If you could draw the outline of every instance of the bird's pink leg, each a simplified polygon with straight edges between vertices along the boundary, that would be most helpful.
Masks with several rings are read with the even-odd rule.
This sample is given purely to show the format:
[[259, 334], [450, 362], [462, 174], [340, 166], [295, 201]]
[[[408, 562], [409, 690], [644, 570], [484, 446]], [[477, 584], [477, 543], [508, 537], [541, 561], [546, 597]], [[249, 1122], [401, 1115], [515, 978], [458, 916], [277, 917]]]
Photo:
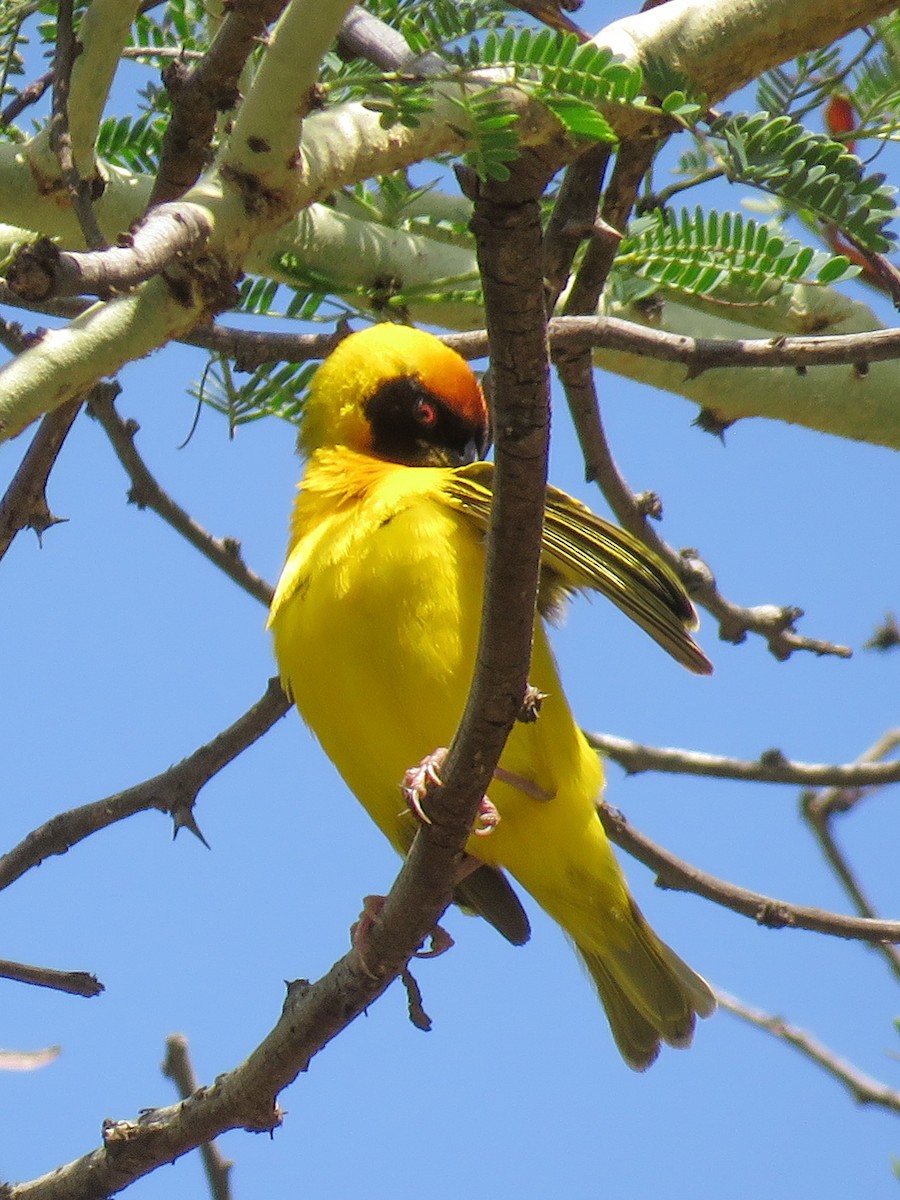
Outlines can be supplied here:
[[[432, 785], [439, 786], [442, 782], [439, 771], [445, 763], [448, 752], [447, 747], [440, 747], [428, 755], [416, 766], [406, 771], [401, 787], [410, 809], [424, 824], [432, 824], [431, 820], [425, 812], [422, 803]], [[500, 815], [496, 807], [487, 796], [482, 796], [473, 832], [477, 836], [486, 836], [493, 832], [500, 820]]]
[[[363, 971], [371, 978], [378, 978], [368, 967], [363, 951], [366, 940], [372, 929], [381, 922], [381, 916], [386, 900], [386, 896], [374, 894], [363, 898], [363, 908], [357, 921], [350, 928], [351, 944], [356, 953]], [[432, 958], [444, 953], [454, 945], [454, 939], [444, 928], [437, 924], [428, 936], [429, 946], [427, 950], [420, 949], [414, 952], [413, 957], [420, 958]]]

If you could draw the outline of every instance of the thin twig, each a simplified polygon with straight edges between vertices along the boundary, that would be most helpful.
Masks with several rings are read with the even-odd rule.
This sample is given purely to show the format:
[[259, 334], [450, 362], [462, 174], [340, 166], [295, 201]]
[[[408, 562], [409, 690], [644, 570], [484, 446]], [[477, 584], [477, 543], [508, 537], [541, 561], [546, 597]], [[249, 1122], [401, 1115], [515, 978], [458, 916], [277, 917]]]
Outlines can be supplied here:
[[[746, 339], [711, 339], [671, 333], [614, 317], [602, 316], [564, 316], [552, 318], [548, 326], [552, 350], [575, 350], [590, 347], [626, 352], [657, 360], [684, 364], [691, 379], [708, 370], [735, 367], [759, 368], [792, 367], [801, 370], [818, 366], [862, 364], [900, 359], [900, 329], [892, 328], [837, 335], [776, 336]], [[445, 335], [444, 340], [465, 357], [476, 358], [485, 355], [486, 331]]]
[[[181, 1099], [186, 1100], [197, 1091], [198, 1083], [190, 1057], [187, 1038], [181, 1034], [172, 1034], [166, 1040], [166, 1054], [161, 1067], [163, 1074], [173, 1082]], [[224, 1156], [216, 1143], [211, 1141], [199, 1146], [212, 1200], [231, 1200], [232, 1192], [230, 1181], [230, 1174], [233, 1163]]]
[[750, 1006], [720, 989], [714, 989], [720, 1006], [746, 1022], [769, 1033], [779, 1040], [791, 1046], [817, 1065], [848, 1090], [856, 1103], [877, 1105], [900, 1114], [900, 1092], [865, 1074], [835, 1053], [804, 1030], [789, 1024], [781, 1018]]
[[121, 419], [111, 399], [105, 398], [98, 404], [92, 404], [91, 411], [106, 432], [115, 452], [131, 481], [127, 499], [141, 508], [150, 508], [231, 579], [256, 599], [268, 606], [273, 594], [271, 586], [248, 567], [240, 557], [240, 544], [235, 539], [215, 537], [204, 529], [161, 488], [135, 447], [134, 438], [140, 427], [135, 421]]
[[[4, 557], [16, 534], [24, 528], [34, 529], [39, 538], [48, 528], [64, 519], [53, 516], [46, 498], [46, 488], [50, 473], [85, 398], [80, 396], [68, 401], [55, 411], [44, 416], [20, 464], [0, 501], [0, 561]], [[26, 335], [17, 324], [0, 321], [0, 341], [14, 354], [22, 353], [35, 335]], [[102, 382], [95, 385], [88, 396], [100, 397], [118, 391], [117, 386]]]
[[73, 25], [73, 0], [58, 0], [56, 53], [54, 61], [52, 115], [50, 125], [50, 141], [59, 162], [61, 176], [70, 198], [87, 246], [93, 250], [101, 250], [107, 243], [93, 210], [90, 181], [82, 180], [73, 156], [69, 130], [68, 105], [72, 69], [80, 47], [76, 40]]
[[849, 658], [852, 651], [846, 646], [798, 634], [794, 624], [803, 614], [803, 610], [793, 606], [763, 605], [748, 607], [735, 604], [720, 594], [712, 571], [695, 550], [677, 551], [661, 538], [648, 521], [648, 515], [658, 515], [661, 506], [655, 494], [635, 495], [619, 471], [607, 440], [598, 403], [591, 361], [587, 354], [572, 356], [560, 353], [555, 356], [585, 460], [588, 478], [596, 480], [619, 522], [646, 543], [679, 575], [692, 598], [718, 620], [720, 639], [736, 644], [743, 642], [750, 631], [762, 636], [776, 660], [783, 661], [796, 651], [803, 650], [817, 654]]
[[564, 306], [565, 315], [593, 314], [596, 309], [637, 195], [639, 187], [660, 144], [657, 137], [647, 137], [620, 142], [610, 182], [603, 199], [600, 218]]
[[38, 102], [53, 83], [54, 73], [52, 68], [24, 87], [19, 92], [0, 113], [0, 125], [9, 126], [17, 119], [26, 108]]
[[138, 812], [156, 809], [172, 816], [175, 829], [186, 828], [201, 836], [193, 814], [193, 807], [200, 791], [207, 782], [264, 734], [289, 711], [290, 705], [277, 680], [273, 678], [262, 698], [228, 728], [173, 767], [124, 791], [61, 813], [31, 832], [16, 846], [0, 858], [0, 892], [51, 856], [63, 854], [92, 834]]
[[[878, 915], [846, 857], [838, 845], [833, 830], [833, 819], [837, 814], [851, 811], [865, 795], [870, 794], [879, 784], [858, 784], [834, 784], [819, 792], [807, 791], [802, 794], [800, 805], [801, 811], [825, 858], [859, 914], [865, 918], [876, 919]], [[856, 761], [856, 769], [864, 769], [873, 765], [893, 768], [900, 777], [900, 760], [888, 763], [881, 761], [900, 744], [900, 730], [891, 730], [886, 733]], [[876, 947], [882, 954], [895, 978], [900, 982], [900, 951], [893, 945], [882, 944]]]
[[612, 841], [655, 872], [657, 885], [666, 889], [693, 893], [773, 929], [794, 928], [865, 942], [900, 942], [900, 921], [871, 920], [852, 917], [812, 907], [796, 905], [751, 891], [701, 871], [652, 841], [629, 824], [621, 813], [601, 802], [597, 807], [604, 827]]
[[[885, 785], [900, 782], [900, 761], [881, 762], [860, 760], [847, 764], [810, 763], [790, 760], [778, 749], [767, 750], [754, 760], [745, 760], [676, 748], [651, 746], [604, 733], [589, 732], [586, 736], [593, 747], [616, 762], [630, 774], [652, 771], [745, 781], [843, 789]], [[899, 738], [900, 731], [893, 731]]]
[[[0, 501], [0, 561], [18, 532], [26, 528], [34, 529], [39, 538], [47, 529], [65, 519], [54, 516], [49, 507], [46, 496], [47, 480], [67, 435], [81, 407], [81, 397], [77, 397], [42, 418], [37, 431], [17, 470]], [[111, 386], [100, 383], [95, 389]]]
[[65, 971], [19, 963], [0, 959], [0, 978], [42, 987], [88, 998], [96, 997], [105, 990], [104, 985], [91, 973], [79, 971]]
[[586, 151], [566, 169], [551, 215], [547, 223], [544, 240], [544, 271], [548, 312], [553, 312], [559, 297], [567, 285], [573, 260], [581, 242], [595, 234], [600, 191], [612, 150], [608, 143], [599, 143]]

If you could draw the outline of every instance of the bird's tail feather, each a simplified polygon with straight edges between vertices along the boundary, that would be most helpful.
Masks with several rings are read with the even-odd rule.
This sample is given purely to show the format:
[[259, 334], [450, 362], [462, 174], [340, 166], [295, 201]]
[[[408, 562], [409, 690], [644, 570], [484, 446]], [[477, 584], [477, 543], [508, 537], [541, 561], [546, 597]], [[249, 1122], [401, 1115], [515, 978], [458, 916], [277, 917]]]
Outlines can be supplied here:
[[696, 1016], [709, 1017], [716, 1008], [715, 998], [708, 984], [669, 948], [652, 930], [632, 900], [633, 934], [624, 948], [604, 948], [603, 953], [576, 943], [576, 947], [599, 993], [615, 1040], [624, 1059], [634, 1070], [643, 1071], [657, 1058], [661, 1040], [675, 1047], [687, 1047], [692, 1039]]

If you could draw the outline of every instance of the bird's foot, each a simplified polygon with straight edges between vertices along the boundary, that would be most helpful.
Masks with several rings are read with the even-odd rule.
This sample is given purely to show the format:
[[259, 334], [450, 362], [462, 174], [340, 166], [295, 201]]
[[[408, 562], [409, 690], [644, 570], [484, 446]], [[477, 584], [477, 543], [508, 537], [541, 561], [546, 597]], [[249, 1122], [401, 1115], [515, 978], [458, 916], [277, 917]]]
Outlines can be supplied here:
[[366, 975], [373, 979], [378, 977], [370, 970], [364, 956], [363, 947], [371, 931], [381, 920], [381, 915], [386, 899], [385, 895], [366, 895], [363, 900], [363, 907], [358, 919], [350, 928], [351, 946], [356, 953], [361, 967]]
[[517, 716], [518, 722], [529, 724], [537, 721], [540, 713], [543, 701], [548, 698], [548, 694], [541, 691], [529, 683], [526, 687], [521, 708]]
[[499, 823], [501, 819], [500, 813], [494, 804], [487, 796], [483, 796], [480, 802], [472, 832], [477, 836], [482, 837], [490, 835]]
[[[373, 979], [379, 978], [368, 966], [364, 953], [365, 942], [374, 927], [381, 923], [381, 915], [386, 902], [386, 896], [373, 894], [363, 898], [363, 908], [357, 921], [350, 928], [351, 944], [356, 953], [361, 967], [365, 974]], [[454, 939], [442, 926], [436, 925], [428, 935], [429, 949], [420, 949], [414, 952], [413, 957], [420, 958], [434, 958], [444, 953], [454, 945]]]
[[421, 804], [432, 785], [441, 785], [440, 771], [446, 759], [448, 752], [447, 747], [440, 747], [426, 756], [416, 767], [409, 768], [405, 773], [401, 787], [409, 807], [422, 823], [431, 825], [431, 821]]
[[[440, 771], [446, 760], [448, 752], [447, 747], [440, 747], [423, 759], [419, 765], [406, 771], [401, 787], [410, 809], [424, 824], [432, 824], [431, 820], [424, 810], [422, 802], [432, 786], [440, 786], [442, 782]], [[486, 795], [481, 799], [473, 830], [475, 836], [486, 836], [493, 832], [501, 818], [498, 809]], [[499, 769], [494, 777], [503, 778]]]

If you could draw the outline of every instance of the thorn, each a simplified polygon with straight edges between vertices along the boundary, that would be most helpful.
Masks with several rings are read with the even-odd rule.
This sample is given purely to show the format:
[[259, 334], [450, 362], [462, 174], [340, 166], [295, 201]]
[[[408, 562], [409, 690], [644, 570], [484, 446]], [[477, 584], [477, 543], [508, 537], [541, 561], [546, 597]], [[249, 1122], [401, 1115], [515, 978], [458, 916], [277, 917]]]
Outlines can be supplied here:
[[724, 433], [730, 426], [734, 424], [734, 420], [730, 420], [719, 416], [714, 410], [704, 407], [692, 423], [696, 427], [719, 438], [723, 445], [725, 444]]
[[43, 534], [55, 525], [61, 523], [67, 523], [69, 519], [55, 516], [44, 503], [43, 511], [34, 513], [28, 521], [28, 526], [35, 532], [40, 549], [43, 549]]
[[194, 816], [192, 808], [180, 806], [171, 813], [173, 821], [173, 841], [177, 836], [179, 831], [183, 828], [191, 832], [209, 851], [211, 848], [201, 831]]

